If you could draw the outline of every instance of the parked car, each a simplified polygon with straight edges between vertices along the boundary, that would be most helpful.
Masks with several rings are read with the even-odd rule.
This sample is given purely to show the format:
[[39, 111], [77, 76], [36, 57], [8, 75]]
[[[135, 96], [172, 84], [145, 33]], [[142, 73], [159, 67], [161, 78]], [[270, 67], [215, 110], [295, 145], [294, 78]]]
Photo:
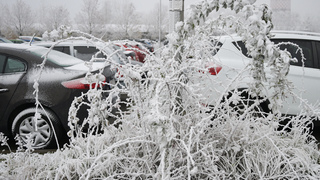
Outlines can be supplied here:
[[26, 43], [26, 42], [20, 39], [10, 39], [11, 42], [18, 44]]
[[135, 41], [141, 43], [144, 47], [148, 49], [149, 52], [153, 53], [154, 51], [154, 49], [153, 44], [156, 43], [152, 41], [147, 39], [137, 39], [133, 41]]
[[[287, 49], [293, 57], [296, 57], [299, 61], [295, 63], [292, 61], [287, 78], [298, 88], [294, 92], [299, 95], [302, 95], [302, 98], [307, 100], [307, 102], [313, 105], [319, 105], [320, 96], [318, 92], [320, 88], [320, 34], [311, 33], [305, 32], [275, 31], [271, 33], [274, 35], [271, 39], [275, 44], [282, 42], [291, 42], [297, 44], [302, 48], [304, 56], [306, 59], [304, 63], [301, 60], [301, 54], [297, 51], [297, 47], [291, 44], [284, 44], [280, 46], [280, 49]], [[213, 75], [207, 80], [200, 81], [201, 85], [209, 88], [204, 88], [202, 92], [207, 98], [206, 104], [214, 106], [218, 98], [223, 94], [220, 93], [226, 90], [230, 92], [236, 90], [243, 90], [248, 89], [248, 83], [252, 82], [252, 79], [246, 77], [245, 83], [238, 84], [236, 83], [231, 83], [233, 78], [237, 76], [242, 69], [247, 65], [250, 60], [250, 56], [248, 56], [245, 46], [240, 37], [234, 36], [222, 36], [217, 39], [216, 45], [220, 47], [213, 57], [217, 63], [214, 71], [208, 71]], [[296, 115], [300, 113], [301, 109], [299, 101], [288, 97], [284, 102], [284, 106], [280, 109], [282, 113], [288, 115]], [[268, 103], [267, 101], [262, 104], [260, 104], [263, 110], [268, 111]], [[215, 91], [210, 91], [207, 89], [215, 87]], [[199, 82], [199, 79], [195, 79], [195, 82]], [[268, 89], [266, 95], [270, 92]], [[217, 85], [212, 85], [213, 82]]]
[[[76, 57], [85, 61], [89, 61], [94, 56], [102, 58], [102, 61], [98, 62], [104, 65], [104, 58], [107, 58], [107, 56], [101, 54], [94, 44], [81, 40], [71, 40], [69, 41], [62, 42], [58, 44], [56, 44], [53, 48], [53, 49], [70, 55]], [[115, 66], [116, 64], [118, 69], [113, 70], [120, 72], [119, 68], [122, 68], [122, 66], [129, 63], [130, 64], [136, 66], [141, 66], [144, 64], [138, 61], [131, 60], [130, 61], [128, 57], [132, 56], [132, 52], [127, 51], [127, 53], [125, 53], [119, 49], [119, 47], [114, 44], [107, 45], [109, 46], [104, 47], [104, 51], [108, 54], [113, 56], [109, 59], [114, 63]], [[117, 73], [113, 82], [119, 82], [117, 84], [119, 88], [123, 88], [124, 86], [123, 79], [119, 73]], [[33, 45], [40, 46], [41, 46], [49, 48], [56, 43], [52, 42], [42, 42], [40, 43], [36, 43]], [[121, 95], [121, 99], [126, 99], [126, 95]]]
[[[84, 77], [89, 70], [84, 61], [66, 54], [53, 50], [48, 54], [48, 58], [39, 80], [39, 92], [38, 99], [44, 109], [39, 108], [38, 111], [42, 116], [36, 122], [33, 118], [37, 109], [35, 107], [34, 82], [38, 74], [38, 66], [43, 60], [42, 56], [49, 50], [43, 47], [18, 44], [0, 44], [0, 124], [1, 122], [0, 131], [11, 139], [18, 134], [23, 144], [26, 144], [30, 137], [33, 142], [32, 145], [35, 149], [54, 147], [56, 143], [53, 131], [55, 131], [60, 144], [66, 139], [66, 133], [69, 128], [67, 124], [69, 107], [76, 96], [80, 96], [81, 94], [89, 89], [90, 85], [84, 81]], [[114, 72], [110, 71], [110, 66], [103, 67], [99, 64], [94, 64], [92, 71], [97, 71], [104, 67], [103, 75], [99, 78], [108, 83], [114, 76]], [[86, 108], [79, 110], [78, 115], [80, 119], [86, 117], [87, 113]], [[109, 88], [106, 84], [103, 88], [108, 89]]]
[[147, 49], [138, 43], [132, 42], [128, 43], [130, 42], [126, 43], [117, 43], [116, 45], [120, 47], [124, 48], [124, 50], [132, 52], [132, 50], [135, 54], [135, 57], [133, 59], [142, 63], [144, 63], [144, 60], [147, 54], [148, 54], [150, 53], [146, 50]]
[[29, 41], [36, 42], [41, 42], [42, 40], [42, 38], [34, 36], [19, 36], [19, 39], [25, 42], [31, 42]]
[[13, 43], [11, 41], [3, 37], [0, 37], [0, 43]]
[[132, 62], [140, 62], [136, 59], [139, 57], [137, 57], [135, 52], [127, 49], [128, 50], [121, 50], [121, 45], [117, 44], [114, 46], [113, 45], [113, 49], [120, 51], [122, 51], [122, 52], [126, 57], [131, 59], [132, 60], [134, 61]]

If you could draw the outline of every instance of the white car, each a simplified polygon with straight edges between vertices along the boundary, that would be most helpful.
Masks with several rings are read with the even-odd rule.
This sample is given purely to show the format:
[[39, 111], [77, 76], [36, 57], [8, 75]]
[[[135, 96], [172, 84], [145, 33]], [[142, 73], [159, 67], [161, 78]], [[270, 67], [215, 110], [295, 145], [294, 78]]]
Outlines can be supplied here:
[[[232, 36], [224, 36], [217, 39], [220, 47], [217, 52], [213, 57], [216, 61], [218, 67], [210, 78], [197, 79], [195, 82], [200, 84], [200, 87], [205, 87], [200, 90], [205, 97], [205, 104], [214, 106], [220, 100], [224, 92], [231, 92], [237, 89], [247, 89], [249, 84], [252, 79], [249, 74], [245, 69], [246, 66], [250, 60], [247, 54], [247, 51], [240, 37]], [[309, 104], [317, 106], [319, 102], [320, 96], [318, 92], [320, 89], [320, 34], [301, 32], [292, 32], [276, 31], [271, 34], [275, 36], [270, 39], [276, 44], [282, 42], [291, 42], [300, 46], [306, 59], [304, 63], [304, 68], [301, 59], [301, 54], [297, 53], [297, 47], [289, 44], [280, 45], [280, 49], [287, 49], [293, 57], [296, 57], [299, 61], [296, 63], [291, 63], [289, 72], [287, 76], [296, 88], [294, 92], [299, 95], [309, 103]], [[288, 98], [284, 100], [284, 104], [280, 112], [287, 115], [296, 115], [300, 113], [302, 108], [300, 104], [300, 100], [295, 98]], [[266, 102], [260, 106], [262, 106], [263, 110], [268, 110], [268, 103]], [[265, 94], [268, 94], [268, 90], [266, 90]]]

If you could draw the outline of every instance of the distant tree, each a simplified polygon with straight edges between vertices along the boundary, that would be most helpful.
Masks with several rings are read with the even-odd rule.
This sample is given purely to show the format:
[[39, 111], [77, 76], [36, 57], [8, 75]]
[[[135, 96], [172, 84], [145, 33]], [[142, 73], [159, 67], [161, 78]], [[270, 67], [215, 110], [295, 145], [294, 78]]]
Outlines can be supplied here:
[[110, 1], [105, 1], [101, 9], [101, 14], [103, 18], [103, 22], [106, 24], [112, 23], [112, 19], [116, 17], [114, 16], [113, 15], [113, 11], [112, 9], [113, 5], [112, 7], [113, 2], [109, 0]]
[[285, 13], [280, 11], [281, 12], [274, 12], [273, 15], [274, 29], [279, 30], [287, 30], [300, 31], [319, 32], [320, 30], [320, 26], [318, 22], [319, 22], [320, 18], [315, 16], [301, 16], [301, 14], [297, 13], [293, 13], [289, 14], [289, 15]]
[[117, 24], [120, 29], [121, 33], [120, 34], [118, 34], [122, 36], [117, 38], [121, 38], [124, 39], [127, 38], [131, 38], [133, 37], [139, 22], [138, 19], [139, 19], [139, 15], [136, 11], [135, 6], [131, 3], [129, 3], [124, 0], [119, 0], [117, 1], [113, 0], [114, 4], [113, 2], [112, 9], [113, 19], [112, 23]]
[[77, 24], [79, 29], [87, 33], [92, 34], [96, 34], [102, 29], [100, 28], [103, 22], [103, 19], [100, 12], [99, 7], [100, 7], [99, 0], [83, 0], [83, 4], [81, 12], [79, 12], [75, 20], [75, 21]]
[[[146, 11], [141, 13], [136, 11], [135, 4], [126, 2], [125, 0], [107, 0], [104, 4], [101, 10], [101, 14], [103, 15], [103, 21], [106, 25], [106, 30], [108, 33], [108, 39], [112, 39], [143, 38], [158, 39], [159, 35], [159, 3], [155, 3], [154, 8], [150, 9], [146, 9]], [[167, 31], [168, 23], [168, 7], [162, 6], [161, 10], [162, 34], [162, 38]]]
[[[3, 35], [2, 33], [4, 24], [3, 21], [3, 16], [0, 16], [0, 36], [4, 36]], [[1, 2], [0, 5], [0, 9], [4, 9], [4, 6]]]
[[149, 13], [144, 16], [144, 21], [143, 21], [146, 26], [146, 30], [150, 36], [149, 38], [154, 39], [158, 39], [159, 37], [160, 21], [161, 23], [161, 36], [163, 39], [165, 35], [168, 31], [169, 21], [168, 13], [169, 11], [167, 6], [162, 6], [161, 9], [161, 14], [159, 13], [160, 9], [160, 5], [158, 2]]
[[315, 32], [320, 32], [320, 26], [318, 22], [319, 22], [320, 18], [315, 16], [306, 16], [302, 19], [304, 20], [300, 19], [300, 24], [301, 30]]
[[46, 14], [40, 14], [45, 16], [40, 19], [43, 19], [43, 25], [44, 25], [46, 30], [50, 30], [57, 29], [61, 26], [64, 25], [70, 25], [70, 20], [69, 11], [65, 8], [62, 6], [52, 6], [54, 7], [50, 7]]
[[21, 0], [19, 0], [10, 8], [6, 8], [5, 10], [6, 12], [4, 13], [5, 23], [15, 34], [16, 35], [20, 36], [21, 35], [25, 35], [31, 30], [32, 30], [34, 23], [34, 19], [35, 17], [31, 10], [31, 8], [28, 4]]

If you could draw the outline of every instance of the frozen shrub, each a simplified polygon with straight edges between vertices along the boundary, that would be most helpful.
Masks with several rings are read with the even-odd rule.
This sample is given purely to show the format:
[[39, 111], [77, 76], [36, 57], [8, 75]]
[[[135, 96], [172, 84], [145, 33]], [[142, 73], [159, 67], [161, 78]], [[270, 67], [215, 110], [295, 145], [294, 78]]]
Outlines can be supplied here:
[[[214, 0], [204, 1], [193, 7], [190, 17], [184, 23], [177, 23], [177, 32], [169, 35], [169, 45], [161, 51], [161, 57], [151, 55], [147, 56], [146, 61], [142, 67], [126, 65], [118, 69], [125, 87], [121, 89], [117, 84], [107, 93], [119, 96], [124, 93], [129, 97], [123, 102], [110, 103], [111, 99], [99, 99], [100, 90], [96, 88], [83, 95], [89, 97], [91, 108], [87, 121], [92, 128], [99, 128], [102, 133], [88, 133], [85, 137], [79, 134], [76, 118], [77, 107], [81, 105], [81, 97], [76, 98], [70, 109], [70, 144], [57, 152], [42, 155], [29, 153], [13, 153], [1, 156], [0, 177], [15, 179], [317, 179], [319, 175], [319, 153], [315, 138], [311, 136], [307, 125], [312, 124], [312, 118], [303, 114], [291, 119], [290, 125], [280, 129], [279, 124], [286, 119], [276, 113], [282, 103], [281, 98], [292, 91], [286, 76], [291, 58], [273, 45], [269, 40], [272, 27], [270, 11], [267, 6], [254, 6], [253, 1], [241, 0]], [[245, 102], [236, 91], [229, 99], [223, 100], [228, 91], [222, 92], [219, 102], [213, 109], [200, 103], [204, 97], [199, 91], [199, 85], [195, 82], [190, 81], [190, 77], [197, 76], [203, 72], [207, 71], [203, 65], [211, 61], [211, 53], [216, 47], [207, 48], [207, 42], [211, 42], [210, 35], [217, 32], [236, 33], [242, 37], [253, 59], [249, 66], [250, 74], [254, 80], [250, 85], [252, 94], [260, 94], [265, 85], [275, 90], [270, 101], [274, 113], [265, 113], [256, 108], [262, 99], [257, 99], [240, 111], [233, 105]], [[232, 16], [207, 19], [209, 14], [222, 8], [229, 8], [235, 11], [240, 18]], [[107, 123], [105, 116], [111, 112], [107, 107], [112, 106], [118, 109], [118, 113], [114, 116], [117, 126]], [[267, 63], [276, 75], [269, 78], [265, 75], [263, 63]], [[305, 109], [317, 116], [317, 111], [308, 105]], [[121, 105], [125, 105], [126, 111], [122, 111]], [[238, 83], [238, 78], [230, 83]], [[208, 78], [205, 73], [201, 78]], [[91, 41], [92, 36], [87, 35]]]

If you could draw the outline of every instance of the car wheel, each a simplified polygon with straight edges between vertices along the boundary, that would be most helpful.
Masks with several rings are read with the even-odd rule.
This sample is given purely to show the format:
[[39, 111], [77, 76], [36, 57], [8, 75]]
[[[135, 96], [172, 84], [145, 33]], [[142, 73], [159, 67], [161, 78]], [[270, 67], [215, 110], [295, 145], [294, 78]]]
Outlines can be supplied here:
[[[268, 107], [269, 101], [267, 100], [263, 101], [258, 104], [254, 103], [257, 101], [261, 101], [263, 99], [258, 97], [253, 97], [248, 93], [246, 89], [240, 89], [239, 91], [241, 92], [239, 101], [236, 103], [235, 104], [231, 102], [230, 106], [234, 108], [232, 109], [239, 115], [241, 115], [246, 112], [248, 108], [251, 108], [250, 114], [255, 117], [265, 117], [270, 111]], [[232, 95], [232, 94], [231, 92], [227, 98], [228, 100]]]
[[244, 100], [240, 100], [242, 101], [235, 105], [233, 105], [235, 111], [240, 115], [242, 115], [248, 108], [252, 108], [252, 110], [250, 112], [251, 115], [255, 117], [264, 117], [267, 113], [264, 109], [262, 104], [257, 105], [253, 107], [252, 107], [255, 101], [254, 99], [246, 99]]
[[58, 139], [62, 136], [62, 130], [60, 124], [56, 115], [49, 110], [45, 109], [47, 110], [37, 109], [41, 116], [36, 122], [34, 116], [37, 108], [29, 108], [20, 112], [14, 119], [12, 125], [12, 133], [14, 137], [18, 136], [23, 146], [25, 146], [28, 142], [32, 142], [31, 143], [32, 148], [36, 149], [40, 149], [57, 147], [55, 138], [54, 133], [54, 129]]

